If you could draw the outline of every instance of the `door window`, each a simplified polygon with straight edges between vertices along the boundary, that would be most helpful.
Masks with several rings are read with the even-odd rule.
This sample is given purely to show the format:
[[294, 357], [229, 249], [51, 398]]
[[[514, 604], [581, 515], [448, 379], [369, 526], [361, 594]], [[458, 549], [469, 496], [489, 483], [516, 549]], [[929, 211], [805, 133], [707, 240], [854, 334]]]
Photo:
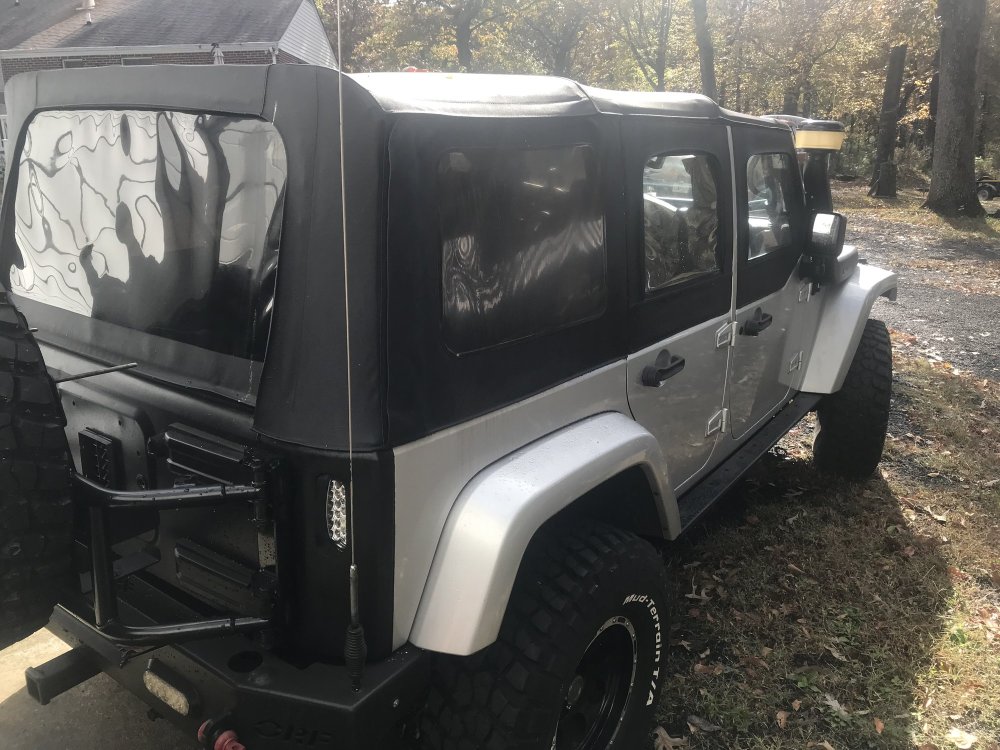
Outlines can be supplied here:
[[661, 154], [650, 159], [644, 167], [643, 184], [644, 263], [646, 293], [653, 292], [691, 279], [720, 273], [722, 269], [719, 235], [718, 188], [714, 166], [707, 155], [690, 154]]
[[747, 171], [749, 238], [749, 259], [763, 257], [793, 244], [792, 220], [791, 206], [797, 193], [795, 181], [799, 179], [797, 167], [788, 153], [753, 154], [748, 158]]

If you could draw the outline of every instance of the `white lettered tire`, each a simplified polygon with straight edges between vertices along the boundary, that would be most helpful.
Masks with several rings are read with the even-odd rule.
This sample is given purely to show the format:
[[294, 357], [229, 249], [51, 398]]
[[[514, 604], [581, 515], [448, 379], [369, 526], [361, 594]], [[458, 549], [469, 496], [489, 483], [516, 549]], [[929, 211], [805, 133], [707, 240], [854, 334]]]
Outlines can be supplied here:
[[625, 750], [649, 746], [651, 728], [665, 673], [667, 585], [663, 563], [655, 548], [633, 534], [598, 523], [581, 521], [549, 525], [536, 535], [524, 557], [497, 642], [470, 657], [439, 657], [421, 728], [423, 747], [442, 750], [477, 747], [492, 750]]

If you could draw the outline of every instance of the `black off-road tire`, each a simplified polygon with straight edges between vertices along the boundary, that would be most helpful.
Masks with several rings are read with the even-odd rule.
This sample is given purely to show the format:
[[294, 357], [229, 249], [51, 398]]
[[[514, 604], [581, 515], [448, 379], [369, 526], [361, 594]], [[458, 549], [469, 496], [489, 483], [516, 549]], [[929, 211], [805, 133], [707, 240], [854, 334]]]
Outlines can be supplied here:
[[889, 333], [883, 321], [869, 319], [841, 389], [823, 399], [817, 410], [818, 427], [813, 447], [814, 464], [822, 471], [852, 479], [863, 479], [874, 473], [882, 455], [889, 418], [892, 378], [892, 351]]
[[997, 197], [997, 190], [991, 185], [980, 185], [977, 189], [977, 196], [981, 202], [985, 202], [990, 201]]
[[[497, 642], [469, 657], [438, 656], [428, 701], [420, 722], [420, 745], [430, 750], [551, 750], [558, 728], [558, 748], [578, 746], [571, 733], [586, 705], [594, 705], [594, 689], [601, 679], [582, 680], [581, 675], [595, 676], [593, 652], [620, 654], [625, 643], [627, 679], [618, 679], [627, 692], [618, 691], [621, 709], [610, 711], [615, 728], [610, 744], [600, 743], [601, 749], [628, 750], [650, 746], [653, 717], [665, 675], [667, 586], [664, 565], [653, 546], [630, 533], [597, 523], [582, 521], [547, 526], [535, 537], [524, 556]], [[621, 664], [621, 659], [609, 658], [608, 664]], [[572, 694], [577, 705], [570, 708]]]
[[60, 593], [72, 580], [72, 523], [70, 457], [64, 428], [65, 420], [55, 384], [47, 373], [40, 351], [23, 317], [0, 291], [0, 649], [24, 637], [45, 624]]

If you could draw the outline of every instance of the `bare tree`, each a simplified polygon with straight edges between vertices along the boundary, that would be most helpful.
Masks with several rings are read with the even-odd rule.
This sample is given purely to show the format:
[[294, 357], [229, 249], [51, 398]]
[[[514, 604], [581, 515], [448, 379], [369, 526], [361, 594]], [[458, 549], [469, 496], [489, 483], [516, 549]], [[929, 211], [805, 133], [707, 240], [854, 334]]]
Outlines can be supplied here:
[[718, 101], [719, 97], [715, 71], [714, 48], [708, 23], [706, 0], [692, 0], [695, 25], [696, 40], [699, 53], [702, 93], [713, 100]]
[[940, 30], [940, 74], [931, 180], [930, 188], [925, 207], [945, 216], [983, 216], [985, 212], [977, 197], [974, 168], [976, 100], [976, 62], [986, 8], [986, 0], [938, 0], [938, 11]]
[[667, 55], [670, 30], [673, 18], [674, 0], [619, 0], [618, 11], [622, 37], [647, 83], [656, 91], [664, 91], [666, 86]]
[[895, 151], [901, 107], [900, 93], [905, 64], [907, 45], [903, 44], [892, 48], [889, 57], [877, 138], [874, 169], [869, 194], [878, 197], [895, 197], [897, 193]]

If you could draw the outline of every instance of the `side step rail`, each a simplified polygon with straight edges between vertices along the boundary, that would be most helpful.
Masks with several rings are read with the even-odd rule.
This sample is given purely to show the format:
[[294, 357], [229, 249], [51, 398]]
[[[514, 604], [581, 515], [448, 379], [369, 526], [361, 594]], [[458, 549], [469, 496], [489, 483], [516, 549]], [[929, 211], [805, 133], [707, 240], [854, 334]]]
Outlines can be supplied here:
[[712, 505], [737, 483], [757, 461], [762, 456], [768, 451], [796, 424], [809, 412], [815, 409], [822, 396], [818, 394], [799, 393], [730, 457], [681, 496], [678, 501], [682, 530], [686, 530], [697, 522]]
[[95, 629], [108, 640], [126, 646], [153, 646], [244, 632], [260, 631], [270, 626], [271, 620], [254, 617], [228, 617], [165, 625], [131, 626], [120, 623], [110, 535], [109, 513], [114, 510], [124, 511], [142, 509], [162, 510], [204, 507], [241, 501], [254, 503], [265, 500], [266, 486], [264, 480], [248, 485], [215, 485], [198, 487], [135, 491], [119, 491], [109, 489], [76, 473], [74, 479], [77, 498], [88, 506], [91, 534], [90, 545], [93, 584]]

